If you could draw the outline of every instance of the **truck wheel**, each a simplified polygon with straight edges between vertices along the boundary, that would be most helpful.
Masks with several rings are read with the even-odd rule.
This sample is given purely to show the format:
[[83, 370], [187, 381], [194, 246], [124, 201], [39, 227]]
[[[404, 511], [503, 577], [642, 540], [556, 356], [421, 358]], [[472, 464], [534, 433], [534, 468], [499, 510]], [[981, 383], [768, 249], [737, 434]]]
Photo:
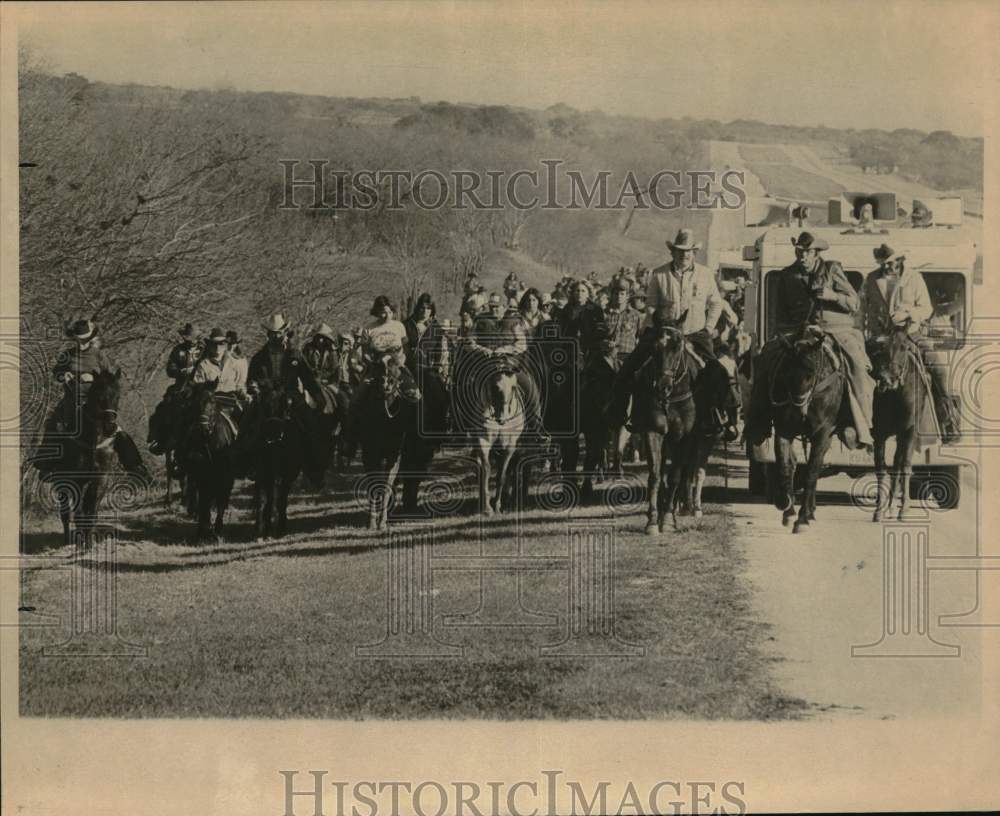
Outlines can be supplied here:
[[751, 461], [749, 463], [749, 468], [748, 491], [751, 496], [766, 498], [768, 486], [767, 482], [766, 463]]
[[958, 508], [961, 496], [960, 473], [959, 466], [925, 469], [914, 472], [911, 478], [910, 489], [911, 499], [926, 502], [933, 499], [941, 510], [952, 510]]

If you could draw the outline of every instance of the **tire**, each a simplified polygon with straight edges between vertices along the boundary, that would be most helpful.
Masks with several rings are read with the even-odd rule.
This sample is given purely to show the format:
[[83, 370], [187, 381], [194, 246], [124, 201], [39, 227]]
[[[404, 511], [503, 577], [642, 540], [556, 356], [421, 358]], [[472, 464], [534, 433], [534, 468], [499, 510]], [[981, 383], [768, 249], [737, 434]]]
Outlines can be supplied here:
[[940, 510], [953, 510], [959, 507], [961, 496], [960, 468], [956, 466], [923, 469], [912, 474], [910, 485], [910, 499], [924, 502], [933, 499]]
[[752, 496], [763, 498], [767, 496], [768, 490], [766, 463], [750, 460], [749, 465], [748, 492]]

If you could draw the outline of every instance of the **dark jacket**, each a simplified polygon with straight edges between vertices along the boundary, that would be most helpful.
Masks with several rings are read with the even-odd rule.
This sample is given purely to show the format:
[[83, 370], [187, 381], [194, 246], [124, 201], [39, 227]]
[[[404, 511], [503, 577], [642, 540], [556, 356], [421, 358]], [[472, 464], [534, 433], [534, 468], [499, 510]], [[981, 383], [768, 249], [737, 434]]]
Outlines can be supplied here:
[[323, 395], [312, 370], [299, 351], [292, 346], [273, 353], [270, 347], [266, 345], [251, 358], [248, 369], [248, 382], [260, 384], [268, 381], [275, 390], [284, 390], [297, 393], [299, 381], [318, 404], [323, 404]]
[[302, 346], [302, 356], [319, 382], [326, 383], [337, 383], [339, 379], [339, 356], [336, 348], [322, 346], [314, 337]]
[[198, 351], [194, 343], [182, 342], [174, 346], [170, 353], [166, 366], [167, 375], [176, 381], [186, 379], [192, 372], [198, 360]]
[[576, 338], [579, 342], [581, 350], [585, 353], [590, 353], [599, 350], [600, 342], [598, 331], [604, 321], [603, 309], [596, 303], [590, 301], [581, 305], [569, 303], [563, 310], [559, 316], [560, 333], [563, 338]]
[[[813, 322], [830, 326], [853, 326], [853, 315], [859, 310], [859, 297], [847, 278], [839, 262], [821, 260], [813, 274], [808, 272], [797, 262], [779, 271], [776, 311], [778, 331], [787, 331], [797, 329], [812, 315]], [[837, 302], [818, 301], [817, 296], [826, 287], [833, 289], [838, 295]]]

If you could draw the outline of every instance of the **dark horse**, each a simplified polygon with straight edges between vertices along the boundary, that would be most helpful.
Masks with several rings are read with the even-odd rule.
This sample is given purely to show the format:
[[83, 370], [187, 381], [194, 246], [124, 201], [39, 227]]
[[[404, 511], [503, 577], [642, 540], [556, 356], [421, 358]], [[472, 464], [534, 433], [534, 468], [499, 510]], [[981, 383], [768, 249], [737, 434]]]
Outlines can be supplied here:
[[[88, 530], [97, 522], [97, 510], [112, 478], [116, 460], [120, 461], [130, 472], [145, 481], [149, 476], [131, 439], [119, 431], [117, 422], [122, 373], [120, 369], [113, 373], [101, 372], [95, 375], [89, 391], [78, 413], [79, 421], [76, 432], [63, 443], [63, 455], [58, 465], [43, 477], [52, 487], [56, 495], [63, 527], [64, 545], [72, 544], [71, 525]], [[74, 399], [75, 395], [69, 393], [65, 399]], [[90, 544], [89, 531], [84, 543]]]
[[283, 536], [287, 529], [287, 508], [289, 494], [306, 461], [306, 446], [311, 443], [303, 426], [304, 416], [310, 409], [285, 389], [266, 381], [260, 384], [256, 411], [259, 428], [246, 430], [258, 434], [250, 454], [253, 458], [254, 487], [255, 531], [258, 538], [274, 535]]
[[769, 375], [768, 392], [775, 429], [775, 454], [779, 475], [779, 484], [775, 494], [775, 506], [784, 513], [782, 521], [786, 527], [795, 513], [794, 501], [796, 461], [793, 446], [794, 439], [801, 438], [808, 443], [808, 458], [801, 506], [792, 531], [796, 534], [815, 520], [816, 487], [827, 451], [837, 423], [846, 382], [842, 363], [834, 346], [820, 327], [805, 324], [797, 336], [778, 335], [782, 349]]
[[368, 372], [370, 379], [359, 398], [361, 402], [353, 408], [361, 419], [358, 423], [358, 437], [361, 447], [362, 461], [368, 484], [368, 529], [381, 530], [387, 526], [395, 476], [399, 469], [400, 459], [408, 433], [413, 431], [416, 423], [415, 403], [408, 400], [402, 394], [402, 366], [394, 354], [386, 354], [371, 361]]
[[[889, 335], [881, 337], [869, 344], [876, 382], [873, 410], [873, 443], [878, 495], [873, 521], [879, 521], [891, 510], [898, 488], [901, 492], [898, 520], [904, 520], [910, 504], [909, 484], [912, 473], [912, 459], [920, 437], [918, 427], [934, 428], [933, 401], [918, 347], [909, 337], [907, 324], [895, 327]], [[886, 441], [895, 436], [896, 449], [888, 487], [886, 491]]]
[[[649, 506], [645, 532], [649, 535], [663, 532], [666, 513], [670, 511], [675, 530], [678, 504], [682, 497], [679, 491], [685, 474], [684, 466], [689, 457], [689, 445], [696, 418], [694, 383], [697, 365], [687, 352], [684, 336], [680, 328], [686, 315], [679, 320], [662, 322], [655, 330], [657, 334], [651, 356], [638, 370], [633, 391], [632, 426], [641, 436], [647, 459]], [[667, 468], [668, 455], [671, 463]]]
[[186, 458], [188, 478], [195, 483], [198, 502], [198, 539], [208, 539], [213, 505], [216, 511], [214, 533], [217, 539], [222, 539], [224, 515], [228, 507], [234, 483], [236, 466], [233, 457], [233, 446], [237, 436], [237, 429], [230, 412], [235, 408], [234, 397], [216, 394], [217, 381], [194, 386], [193, 399], [198, 423], [188, 439]]

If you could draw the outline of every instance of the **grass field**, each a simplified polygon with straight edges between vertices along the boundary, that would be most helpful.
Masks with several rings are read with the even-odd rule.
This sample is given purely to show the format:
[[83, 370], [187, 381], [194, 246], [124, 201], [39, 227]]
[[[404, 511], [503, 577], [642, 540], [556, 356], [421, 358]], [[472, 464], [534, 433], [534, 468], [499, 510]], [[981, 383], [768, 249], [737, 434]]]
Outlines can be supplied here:
[[[566, 638], [569, 577], [565, 569], [522, 572], [522, 608], [552, 619], [532, 618], [533, 626], [449, 626], [442, 616], [472, 613], [485, 596], [485, 611], [509, 623], [512, 606], [491, 608], [489, 601], [514, 587], [512, 573], [487, 573], [482, 597], [476, 572], [434, 570], [434, 635], [441, 641], [465, 647], [464, 658], [362, 659], [354, 651], [385, 636], [387, 537], [358, 528], [363, 518], [351, 488], [351, 474], [334, 476], [326, 492], [295, 494], [289, 536], [279, 541], [251, 541], [246, 491], [237, 496], [226, 543], [199, 546], [184, 542], [193, 525], [175, 512], [148, 506], [123, 521], [118, 529], [118, 629], [124, 640], [147, 647], [141, 658], [66, 658], [43, 656], [42, 647], [66, 641], [68, 630], [60, 627], [21, 629], [20, 701], [26, 716], [346, 718], [635, 718], [773, 719], [800, 716], [806, 704], [780, 695], [769, 677], [770, 658], [761, 649], [767, 629], [754, 619], [730, 518], [721, 505], [708, 504], [704, 520], [681, 519], [686, 531], [651, 539], [642, 534], [643, 515], [633, 493], [631, 505], [529, 511], [481, 521], [472, 504], [472, 475], [458, 458], [445, 456], [436, 466], [456, 484], [457, 510], [434, 522], [433, 556], [514, 555], [520, 546], [545, 565], [568, 554], [568, 525], [615, 525], [614, 631], [621, 641], [641, 646], [645, 654], [633, 657], [542, 657], [539, 648]], [[23, 603], [68, 619], [72, 569], [43, 568], [26, 574]], [[46, 518], [23, 530], [25, 551], [56, 556], [54, 566], [67, 564], [54, 523]], [[644, 482], [644, 470], [633, 469], [632, 485]]]

